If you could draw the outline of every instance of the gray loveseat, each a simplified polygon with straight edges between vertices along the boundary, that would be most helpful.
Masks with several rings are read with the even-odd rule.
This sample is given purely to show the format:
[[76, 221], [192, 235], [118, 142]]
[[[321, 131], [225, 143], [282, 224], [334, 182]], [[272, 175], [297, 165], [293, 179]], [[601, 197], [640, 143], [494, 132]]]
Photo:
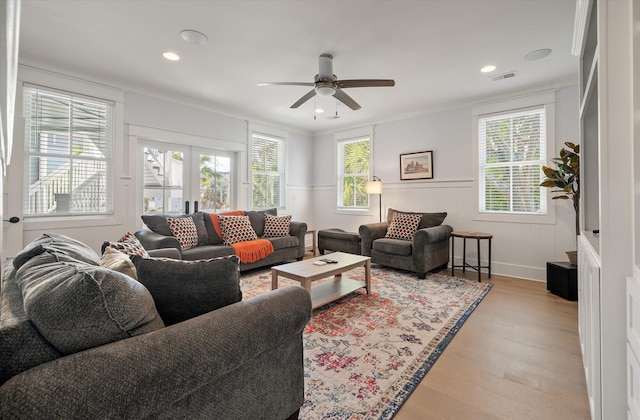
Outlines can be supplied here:
[[[447, 214], [446, 212], [438, 213], [426, 213], [404, 212], [389, 208], [386, 222], [362, 225], [358, 228], [361, 239], [361, 255], [370, 256], [372, 262], [386, 266], [416, 272], [419, 278], [424, 279], [427, 272], [440, 268], [446, 268], [449, 261], [449, 239], [453, 230], [451, 226], [442, 224]], [[385, 238], [388, 228], [391, 223], [394, 212], [422, 215], [416, 232], [411, 240], [405, 240]]]
[[[294, 419], [304, 399], [302, 332], [312, 313], [309, 294], [301, 287], [286, 287], [242, 302], [238, 279], [238, 259], [234, 256], [218, 260], [199, 262], [133, 257], [138, 276], [149, 288], [121, 273], [101, 267], [101, 258], [83, 244], [61, 235], [47, 234], [30, 244], [7, 265], [0, 289], [0, 419], [141, 419], [145, 418], [232, 419]], [[185, 299], [186, 305], [171, 306], [171, 297]], [[188, 302], [188, 288], [195, 288], [192, 296], [199, 304]], [[207, 275], [201, 279], [194, 275], [199, 270]], [[206, 306], [219, 308], [206, 312]]]
[[[234, 248], [224, 245], [222, 239], [216, 232], [207, 212], [198, 212], [184, 217], [189, 217], [193, 218], [198, 234], [198, 245], [192, 249], [182, 250], [178, 239], [173, 236], [168, 226], [164, 215], [143, 215], [142, 219], [148, 229], [140, 230], [134, 233], [145, 249], [152, 250], [166, 248], [174, 248], [180, 251], [181, 259], [186, 260], [206, 259], [234, 254]], [[243, 271], [264, 266], [268, 266], [293, 260], [301, 260], [305, 254], [305, 237], [307, 229], [307, 223], [291, 221], [289, 235], [281, 237], [263, 237], [265, 226], [265, 213], [277, 217], [277, 208], [263, 210], [245, 211], [258, 238], [270, 240], [274, 248], [274, 252], [267, 257], [251, 263], [240, 263], [240, 270]]]

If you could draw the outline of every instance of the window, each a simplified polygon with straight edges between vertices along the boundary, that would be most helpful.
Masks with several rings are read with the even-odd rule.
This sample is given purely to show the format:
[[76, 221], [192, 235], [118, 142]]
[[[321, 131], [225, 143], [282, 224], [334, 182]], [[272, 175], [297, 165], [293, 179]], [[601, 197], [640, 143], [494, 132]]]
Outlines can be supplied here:
[[190, 205], [189, 211], [202, 210], [206, 211], [227, 210], [231, 209], [231, 169], [232, 161], [231, 154], [227, 152], [181, 145], [142, 140], [140, 144], [141, 150], [143, 174], [140, 178], [143, 182], [143, 214], [157, 213], [172, 214], [179, 214], [186, 210], [186, 200]]
[[540, 168], [546, 161], [546, 128], [545, 107], [532, 108], [505, 113], [478, 116], [479, 177], [479, 211], [483, 213], [547, 214], [547, 204], [546, 193], [540, 185], [543, 175]]
[[370, 138], [367, 136], [358, 138], [348, 139], [338, 141], [338, 208], [347, 209], [368, 209], [369, 205], [369, 197], [366, 191], [366, 184], [369, 178], [370, 154]]
[[253, 208], [262, 208], [273, 207], [280, 208], [284, 207], [284, 139], [257, 133], [252, 133], [251, 149], [252, 157], [251, 161], [252, 181], [252, 204]]
[[25, 139], [25, 166], [24, 215], [29, 216], [39, 216], [93, 214], [111, 214], [113, 210], [112, 156], [114, 134], [113, 125], [115, 103], [52, 90], [48, 90], [38, 87], [24, 86], [24, 113], [26, 122]]

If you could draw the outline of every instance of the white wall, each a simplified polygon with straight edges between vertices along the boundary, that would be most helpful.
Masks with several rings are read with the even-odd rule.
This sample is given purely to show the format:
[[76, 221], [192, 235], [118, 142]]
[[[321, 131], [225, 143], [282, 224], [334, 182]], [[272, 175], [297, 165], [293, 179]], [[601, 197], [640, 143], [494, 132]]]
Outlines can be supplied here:
[[[488, 232], [494, 234], [492, 266], [495, 273], [544, 281], [547, 261], [566, 261], [564, 251], [576, 248], [573, 233], [573, 210], [567, 202], [549, 201], [557, 207], [555, 225], [500, 223], [474, 220], [473, 164], [471, 107], [461, 107], [373, 126], [373, 173], [383, 180], [384, 190], [382, 197], [383, 215], [389, 207], [405, 210], [449, 212], [445, 222], [456, 229]], [[127, 231], [140, 228], [137, 190], [139, 182], [135, 156], [139, 137], [131, 132], [156, 133], [173, 141], [235, 151], [239, 161], [238, 208], [247, 207], [249, 191], [247, 152], [250, 121], [223, 115], [215, 112], [124, 90], [124, 115], [119, 124], [121, 136], [116, 149], [116, 202], [120, 203], [114, 216], [108, 220], [84, 220], [80, 218], [33, 223], [27, 220], [12, 229], [21, 229], [22, 238], [11, 245], [15, 251], [47, 231], [67, 234], [87, 243], [97, 250], [104, 240], [114, 240]], [[361, 224], [378, 222], [378, 197], [373, 197], [371, 210], [354, 215], [336, 212], [336, 179], [334, 134], [330, 133], [313, 137], [281, 127], [273, 128], [287, 137], [285, 156], [287, 172], [286, 208], [280, 213], [292, 215], [295, 220], [308, 222], [310, 230], [337, 227], [356, 232]], [[577, 107], [577, 86], [559, 89], [556, 94], [556, 150], [567, 140], [574, 141], [578, 138]], [[434, 179], [426, 181], [400, 181], [399, 154], [426, 150], [434, 151]], [[87, 94], [84, 90], [92, 82], [32, 69], [20, 71], [19, 80]], [[22, 130], [17, 131], [14, 156], [5, 185], [6, 197], [14, 210], [22, 200]], [[146, 136], [151, 140], [167, 140], [153, 136]], [[11, 255], [12, 248], [7, 246], [7, 255]], [[474, 253], [469, 251], [468, 256], [474, 259]], [[17, 124], [23, 124], [18, 115]]]
[[[464, 107], [374, 126], [373, 153], [373, 173], [383, 179], [383, 218], [388, 207], [410, 211], [446, 211], [448, 215], [445, 222], [456, 230], [479, 231], [493, 234], [492, 269], [494, 273], [544, 281], [546, 277], [546, 261], [568, 261], [564, 251], [576, 249], [573, 208], [567, 201], [549, 200], [551, 206], [556, 206], [556, 224], [507, 223], [474, 220], [477, 206], [474, 202], [472, 131], [471, 107]], [[314, 200], [316, 204], [312, 224], [318, 229], [336, 227], [355, 232], [361, 224], [378, 222], [378, 197], [373, 198], [372, 211], [365, 214], [345, 215], [336, 211], [335, 169], [335, 148], [332, 134], [314, 138], [313, 152], [316, 165], [314, 169]], [[559, 89], [556, 94], [556, 153], [565, 141], [578, 141], [577, 86]], [[399, 153], [434, 150], [434, 180], [400, 181]], [[475, 252], [467, 250], [467, 258], [476, 259]], [[483, 250], [483, 266], [487, 254]]]

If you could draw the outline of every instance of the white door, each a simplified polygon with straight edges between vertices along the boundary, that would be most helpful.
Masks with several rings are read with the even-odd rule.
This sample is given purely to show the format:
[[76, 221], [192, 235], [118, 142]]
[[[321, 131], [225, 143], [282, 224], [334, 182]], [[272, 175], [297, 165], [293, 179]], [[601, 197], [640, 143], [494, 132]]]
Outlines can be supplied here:
[[233, 154], [229, 152], [219, 151], [182, 145], [145, 141], [140, 141], [140, 154], [142, 161], [143, 180], [142, 191], [142, 214], [158, 213], [163, 214], [184, 214], [202, 210], [210, 211], [227, 210], [232, 207], [232, 176]]

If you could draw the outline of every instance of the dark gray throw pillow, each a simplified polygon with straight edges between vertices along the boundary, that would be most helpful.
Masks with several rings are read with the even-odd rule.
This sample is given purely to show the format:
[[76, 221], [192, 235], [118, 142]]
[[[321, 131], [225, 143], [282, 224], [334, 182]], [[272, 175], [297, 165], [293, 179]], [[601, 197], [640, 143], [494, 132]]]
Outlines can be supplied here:
[[149, 291], [153, 297], [160, 316], [166, 325], [172, 325], [240, 301], [242, 296], [239, 284], [239, 258], [234, 255], [215, 259], [189, 261], [164, 258], [146, 258], [139, 256], [133, 256], [132, 260], [136, 268], [138, 279]]

